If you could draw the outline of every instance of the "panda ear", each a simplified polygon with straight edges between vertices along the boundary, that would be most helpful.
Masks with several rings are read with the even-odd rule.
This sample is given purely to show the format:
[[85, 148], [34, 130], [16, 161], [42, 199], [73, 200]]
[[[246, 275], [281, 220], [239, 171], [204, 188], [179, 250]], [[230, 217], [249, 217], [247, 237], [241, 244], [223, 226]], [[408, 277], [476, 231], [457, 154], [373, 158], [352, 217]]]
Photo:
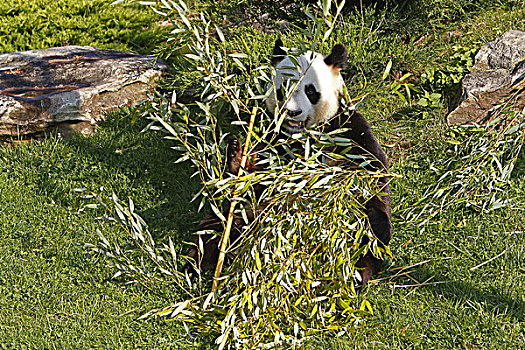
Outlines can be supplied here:
[[282, 48], [283, 44], [282, 39], [278, 38], [275, 43], [273, 50], [272, 59], [271, 61], [273, 66], [275, 66], [287, 55], [286, 51]]
[[332, 67], [333, 70], [337, 73], [347, 68], [347, 51], [344, 46], [340, 44], [336, 44], [332, 49], [331, 53], [324, 59], [325, 64]]

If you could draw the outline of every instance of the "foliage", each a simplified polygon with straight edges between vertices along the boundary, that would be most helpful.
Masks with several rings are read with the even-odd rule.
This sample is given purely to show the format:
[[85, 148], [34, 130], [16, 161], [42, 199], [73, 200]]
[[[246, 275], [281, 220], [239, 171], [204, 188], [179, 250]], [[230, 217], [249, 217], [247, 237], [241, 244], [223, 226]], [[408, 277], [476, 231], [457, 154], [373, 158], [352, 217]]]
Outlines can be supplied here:
[[467, 73], [470, 72], [474, 64], [474, 57], [479, 48], [469, 48], [459, 45], [454, 45], [452, 48], [453, 54], [449, 57], [448, 62], [437, 67], [433, 65], [425, 67], [425, 73], [421, 74], [419, 81], [416, 84], [413, 80], [413, 74], [409, 72], [404, 74], [398, 79], [394, 79], [390, 81], [386, 80], [392, 67], [392, 61], [389, 62], [383, 75], [382, 80], [387, 82], [384, 88], [397, 96], [399, 101], [408, 106], [412, 106], [416, 109], [422, 109], [421, 113], [424, 119], [429, 117], [429, 110], [442, 108], [444, 99], [449, 99], [457, 98], [458, 91], [460, 87], [460, 82]]
[[[392, 94], [397, 95], [398, 99], [405, 104], [411, 105], [413, 95], [418, 95], [422, 93], [421, 89], [407, 80], [413, 75], [410, 73], [406, 73], [398, 79], [394, 79], [392, 82], [387, 83], [386, 88]], [[390, 60], [386, 67], [382, 77], [382, 81], [386, 80], [390, 73], [393, 64], [391, 60]]]
[[454, 53], [450, 56], [449, 61], [444, 67], [435, 68], [431, 66], [426, 68], [425, 72], [421, 77], [422, 83], [430, 85], [433, 90], [447, 94], [451, 97], [450, 95], [457, 92], [458, 86], [465, 75], [470, 72], [474, 64], [474, 59], [478, 49], [477, 47], [473, 48], [468, 48], [460, 45], [456, 45], [452, 47]]
[[494, 8], [521, 6], [512, 0], [432, 0], [420, 1], [402, 0], [397, 2], [392, 1], [391, 6], [397, 11], [388, 11], [391, 16], [390, 25], [395, 27], [400, 26], [405, 35], [413, 36], [414, 40], [434, 32], [446, 29], [451, 23], [465, 21], [473, 17], [478, 13], [484, 11], [490, 12]]
[[[435, 174], [431, 182], [426, 185], [424, 194], [415, 202], [405, 201], [404, 205], [398, 208], [404, 223], [413, 225], [422, 228], [440, 214], [463, 206], [484, 213], [502, 208], [509, 205], [508, 190], [512, 174], [516, 163], [521, 154], [525, 135], [524, 112], [519, 113], [511, 110], [512, 105], [501, 105], [496, 118], [486, 126], [458, 126], [450, 129], [447, 133], [445, 140], [444, 157], [433, 161], [430, 168]], [[443, 148], [443, 143], [438, 146]]]
[[427, 2], [418, 4], [421, 10], [423, 10], [431, 24], [439, 26], [444, 22], [454, 21], [459, 18], [464, 17], [473, 12], [478, 11], [484, 6], [488, 6], [501, 2], [498, 0], [490, 2], [480, 3], [480, 1], [472, 0], [448, 0], [442, 1], [436, 0], [432, 0]]
[[[192, 16], [185, 3], [161, 2], [159, 11], [174, 16], [173, 38], [196, 75], [200, 96], [195, 108], [177, 103], [176, 91], [169, 98], [160, 94], [152, 101], [148, 112], [155, 123], [160, 123], [176, 143], [175, 149], [182, 152], [181, 161], [190, 160], [204, 187], [193, 199], [200, 201], [199, 208], [210, 206], [215, 215], [225, 223], [235, 215], [246, 223], [242, 235], [226, 249], [236, 256], [223, 276], [218, 268], [215, 278], [220, 278], [219, 288], [208, 293], [201, 275], [195, 284], [187, 274], [177, 268], [177, 256], [171, 239], [158, 249], [144, 222], [134, 211], [132, 201], [127, 209], [116, 202], [118, 218], [144, 253], [133, 257], [108, 241], [101, 233], [101, 247], [93, 249], [104, 253], [114, 261], [119, 272], [143, 283], [156, 280], [177, 284], [190, 298], [149, 313], [143, 317], [159, 316], [182, 322], [190, 334], [196, 330], [211, 333], [219, 347], [266, 347], [284, 343], [299, 344], [309, 337], [325, 332], [336, 334], [360, 322], [363, 312], [372, 310], [368, 300], [359, 301], [354, 288], [356, 273], [355, 265], [360, 256], [369, 251], [380, 257], [390, 251], [379, 248], [361, 208], [368, 197], [381, 194], [376, 182], [380, 175], [359, 170], [346, 171], [338, 165], [328, 166], [323, 159], [340, 159], [345, 153], [333, 154], [330, 147], [352, 144], [349, 140], [315, 131], [267, 142], [272, 133], [280, 130], [284, 117], [278, 109], [271, 117], [258, 103], [266, 97], [265, 89], [271, 73], [267, 67], [247, 68], [243, 61], [251, 57], [245, 52], [228, 53], [223, 44], [226, 40], [221, 28], [213, 25], [204, 15]], [[435, 187], [431, 185], [425, 194], [415, 202], [405, 200], [405, 207], [400, 209], [403, 223], [422, 228], [438, 214], [464, 204], [486, 211], [497, 209], [508, 204], [498, 196], [505, 188], [521, 148], [521, 125], [507, 129], [496, 138], [481, 133], [482, 129], [460, 141], [450, 141], [458, 147], [450, 151], [456, 156], [435, 164], [433, 169], [444, 169]], [[268, 170], [251, 173], [228, 174], [224, 156], [225, 152], [224, 113], [234, 114], [234, 124], [243, 126], [245, 134], [253, 135], [264, 148], [259, 154]], [[439, 108], [439, 94], [425, 93], [407, 80], [412, 74], [408, 73], [388, 84], [387, 88], [406, 104], [412, 104], [412, 94], [421, 94], [418, 104], [423, 107]], [[302, 35], [312, 43], [295, 42], [303, 49], [288, 52], [295, 56], [326, 41], [332, 32], [337, 15], [320, 21], [310, 14], [311, 21]], [[275, 144], [288, 150], [291, 159], [281, 160]], [[321, 13], [328, 17], [330, 4], [324, 1]], [[458, 55], [458, 65], [462, 64], [471, 52], [466, 55]], [[393, 65], [390, 61], [383, 76], [384, 81]], [[362, 248], [360, 242], [365, 236], [371, 241]], [[257, 197], [253, 194], [262, 186], [264, 190]], [[204, 242], [198, 241], [197, 248], [202, 251]], [[245, 119], [249, 115], [251, 120], [247, 128]], [[230, 206], [230, 214], [226, 216], [224, 209]], [[149, 264], [142, 260], [143, 256], [149, 257]], [[351, 115], [351, 108], [346, 107], [345, 112]], [[229, 240], [225, 229], [223, 240]], [[501, 134], [509, 137], [500, 141]], [[212, 232], [220, 236], [224, 232]]]
[[[214, 334], [220, 349], [225, 347], [248, 348], [300, 342], [310, 336], [323, 332], [340, 332], [360, 322], [362, 315], [372, 310], [369, 301], [358, 301], [354, 284], [360, 277], [355, 266], [360, 257], [370, 251], [380, 258], [390, 250], [379, 245], [364, 212], [364, 203], [372, 197], [385, 195], [377, 179], [388, 175], [363, 169], [373, 159], [357, 158], [349, 153], [355, 143], [338, 135], [344, 129], [327, 134], [314, 130], [292, 135], [280, 130], [285, 116], [284, 111], [277, 110], [271, 115], [258, 103], [265, 98], [271, 70], [267, 67], [258, 67], [256, 76], [249, 74], [243, 61], [248, 55], [241, 53], [227, 53], [222, 44], [226, 39], [220, 28], [212, 25], [202, 14], [197, 18], [190, 16], [185, 3], [162, 2], [161, 9], [175, 14], [174, 40], [189, 50], [185, 55], [199, 74], [201, 102], [196, 102], [198, 110], [178, 103], [175, 91], [169, 98], [160, 95], [152, 101], [149, 111], [151, 118], [169, 132], [168, 138], [176, 141], [175, 149], [182, 152], [181, 161], [190, 160], [204, 187], [193, 199], [200, 200], [200, 208], [208, 205], [224, 225], [235, 215], [245, 222], [243, 234], [226, 249], [237, 252], [223, 278], [216, 270], [216, 278], [221, 277], [219, 288], [210, 293], [203, 288], [201, 279], [197, 285], [176, 268], [177, 258], [171, 239], [164, 248], [157, 248], [143, 220], [133, 212], [133, 203], [126, 209], [117, 204], [118, 221], [129, 229], [131, 236], [152, 262], [148, 265], [135, 263], [118, 245], [113, 246], [101, 233], [101, 248], [91, 247], [114, 260], [119, 272], [145, 281], [165, 274], [188, 293], [189, 299], [150, 314], [167, 317], [191, 325], [190, 331], [205, 330]], [[225, 135], [220, 124], [223, 110], [229, 110], [238, 117], [232, 124], [246, 126], [243, 116], [251, 114], [250, 124], [243, 132], [256, 138], [260, 163], [267, 163], [267, 170], [250, 173], [228, 174], [225, 158]], [[317, 14], [325, 17], [320, 20], [308, 13], [311, 20], [303, 35], [311, 38], [299, 51], [290, 50], [289, 55], [298, 55], [328, 39], [344, 3], [340, 4], [335, 15], [330, 15], [330, 1], [324, 1]], [[350, 170], [345, 169], [344, 163], [361, 162], [364, 167]], [[354, 109], [345, 105], [341, 118], [351, 118]], [[278, 148], [286, 150], [286, 160], [280, 158]], [[297, 82], [292, 82], [286, 96], [293, 93]], [[230, 215], [226, 217], [222, 209], [230, 205]], [[263, 188], [262, 194], [254, 195], [257, 188]], [[215, 33], [219, 40], [213, 40], [211, 31]], [[343, 149], [334, 154], [334, 146]], [[222, 240], [228, 240], [226, 229]], [[233, 66], [238, 74], [230, 74]], [[256, 149], [246, 141], [251, 150]]]

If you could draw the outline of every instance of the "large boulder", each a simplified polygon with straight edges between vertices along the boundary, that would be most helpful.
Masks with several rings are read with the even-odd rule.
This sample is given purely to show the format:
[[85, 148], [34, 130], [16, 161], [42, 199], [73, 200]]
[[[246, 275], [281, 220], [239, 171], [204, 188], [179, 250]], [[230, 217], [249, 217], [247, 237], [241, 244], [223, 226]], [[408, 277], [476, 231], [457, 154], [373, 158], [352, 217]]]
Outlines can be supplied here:
[[98, 122], [104, 119], [106, 113], [120, 106], [129, 105], [146, 97], [147, 90], [152, 88], [155, 82], [168, 69], [164, 63], [151, 57], [120, 51], [77, 46], [60, 47], [4, 54], [0, 55], [0, 138], [38, 135], [49, 132], [58, 132], [66, 134], [73, 132], [92, 133]]
[[472, 70], [462, 81], [461, 94], [456, 104], [452, 107], [453, 111], [448, 115], [447, 120], [449, 124], [469, 124], [474, 123], [483, 124], [493, 119], [501, 109], [501, 106], [508, 106], [509, 110], [520, 111], [525, 107], [525, 32], [514, 30], [510, 30], [498, 38], [481, 47], [475, 58], [475, 64]]

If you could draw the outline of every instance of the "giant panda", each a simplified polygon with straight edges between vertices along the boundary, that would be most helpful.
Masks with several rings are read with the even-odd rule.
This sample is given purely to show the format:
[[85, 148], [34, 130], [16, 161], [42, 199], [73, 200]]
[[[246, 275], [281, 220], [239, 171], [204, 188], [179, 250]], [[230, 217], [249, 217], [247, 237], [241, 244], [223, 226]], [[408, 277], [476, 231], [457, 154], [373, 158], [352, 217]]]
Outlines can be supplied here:
[[[344, 84], [341, 72], [347, 65], [347, 49], [339, 44], [335, 45], [328, 56], [309, 51], [296, 58], [295, 64], [283, 48], [283, 42], [278, 38], [273, 49], [272, 60], [276, 73], [273, 77], [273, 84], [270, 88], [266, 104], [269, 111], [273, 112], [279, 109], [286, 114], [283, 125], [290, 132], [299, 132], [304, 128], [320, 125], [325, 133], [341, 128], [348, 130], [340, 136], [353, 140], [357, 145], [349, 152], [358, 155], [366, 153], [372, 160], [366, 168], [388, 172], [387, 158], [371, 129], [370, 125], [362, 115], [355, 111], [348, 119], [339, 118], [341, 96]], [[392, 234], [390, 189], [388, 183], [388, 179], [385, 177], [380, 179], [384, 196], [371, 198], [364, 206], [373, 232], [382, 244], [388, 244]], [[201, 270], [213, 269], [216, 265], [219, 253], [218, 249], [220, 237], [213, 236], [201, 237], [204, 242], [204, 255], [199, 257]], [[380, 270], [381, 260], [368, 253], [359, 260], [356, 266], [361, 270], [361, 284], [366, 285], [373, 275]], [[242, 151], [239, 140], [233, 139], [229, 146], [228, 161], [230, 172], [236, 174], [240, 166]], [[212, 216], [208, 216], [200, 224], [202, 230], [222, 230], [222, 224]], [[256, 156], [252, 155], [244, 169], [249, 172], [262, 169]], [[242, 219], [236, 218], [230, 238], [234, 241], [241, 233]], [[188, 255], [195, 259], [199, 256], [198, 249], [193, 248]], [[291, 82], [295, 83], [293, 92], [287, 95], [286, 91]], [[367, 244], [366, 239], [362, 244]]]

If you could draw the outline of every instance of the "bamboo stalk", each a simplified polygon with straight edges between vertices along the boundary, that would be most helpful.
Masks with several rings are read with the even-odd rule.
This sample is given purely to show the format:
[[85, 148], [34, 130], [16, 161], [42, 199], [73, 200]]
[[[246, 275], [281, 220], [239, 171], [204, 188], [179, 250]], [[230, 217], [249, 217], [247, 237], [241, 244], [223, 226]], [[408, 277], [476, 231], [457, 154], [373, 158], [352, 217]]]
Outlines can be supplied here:
[[[237, 200], [233, 200], [230, 206], [225, 230], [221, 240], [219, 255], [217, 265], [215, 270], [213, 282], [212, 287], [212, 292], [215, 292], [218, 287], [219, 282], [226, 253], [226, 250], [229, 242], [229, 238], [233, 222], [235, 208], [238, 202]], [[242, 172], [246, 165], [250, 143], [253, 126], [257, 109], [256, 107], [253, 107], [250, 117], [248, 132], [244, 146], [241, 161], [240, 167], [237, 175], [240, 176]], [[233, 198], [237, 198], [237, 194], [234, 190]]]

